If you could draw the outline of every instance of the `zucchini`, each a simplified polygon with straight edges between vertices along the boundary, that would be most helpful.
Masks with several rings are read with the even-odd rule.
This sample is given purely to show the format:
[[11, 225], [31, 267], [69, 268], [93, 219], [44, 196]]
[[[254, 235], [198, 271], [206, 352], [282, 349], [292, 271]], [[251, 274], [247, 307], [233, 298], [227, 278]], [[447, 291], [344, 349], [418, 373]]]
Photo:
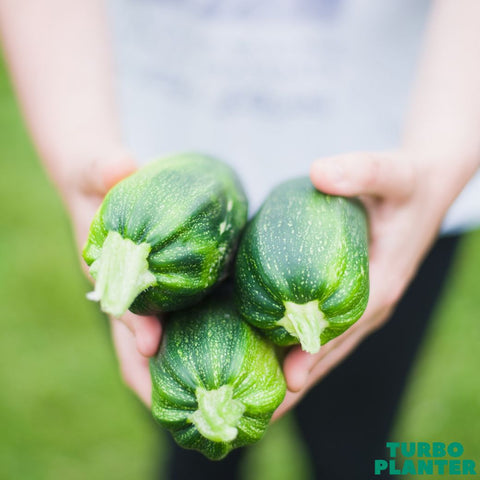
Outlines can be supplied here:
[[228, 297], [220, 300], [218, 294], [216, 298], [209, 298], [194, 307], [170, 314], [166, 322], [159, 353], [149, 361], [152, 381], [152, 414], [157, 421], [171, 432], [176, 442], [184, 448], [198, 450], [212, 460], [222, 459], [232, 449], [250, 444], [261, 438], [273, 413], [283, 399], [286, 391], [285, 381], [272, 344], [262, 337], [249, 325], [243, 321]]
[[109, 191], [94, 218], [83, 254], [95, 281], [95, 289], [87, 297], [100, 302], [102, 310], [114, 316], [120, 316], [128, 309], [137, 314], [148, 314], [179, 309], [194, 303], [203, 297], [209, 289], [223, 277], [247, 217], [247, 202], [243, 189], [231, 168], [214, 158], [192, 153], [176, 155], [154, 161], [119, 183]]
[[307, 177], [286, 182], [274, 189], [247, 228], [240, 244], [235, 266], [236, 300], [241, 315], [253, 325], [262, 329], [269, 338], [279, 345], [301, 344], [302, 349], [311, 353], [317, 352], [321, 345], [341, 334], [361, 316], [366, 307], [369, 293], [367, 220], [364, 208], [358, 200], [326, 195], [316, 190]]

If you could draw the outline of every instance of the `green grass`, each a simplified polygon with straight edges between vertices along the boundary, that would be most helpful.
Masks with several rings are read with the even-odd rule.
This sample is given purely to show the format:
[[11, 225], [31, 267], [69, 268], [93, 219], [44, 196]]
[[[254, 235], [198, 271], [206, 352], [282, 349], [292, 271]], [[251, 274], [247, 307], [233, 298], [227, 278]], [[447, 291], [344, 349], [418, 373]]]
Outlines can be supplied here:
[[456, 442], [462, 443], [465, 449], [464, 458], [475, 459], [478, 463], [476, 472], [480, 474], [480, 377], [479, 373], [480, 355], [480, 232], [475, 232], [467, 237], [462, 247], [443, 299], [437, 308], [435, 320], [430, 331], [429, 340], [423, 350], [412, 377], [408, 391], [403, 403], [397, 427], [392, 437], [399, 441]]
[[152, 426], [147, 413], [121, 383], [113, 354], [106, 322], [95, 306], [84, 300], [88, 285], [81, 272], [67, 218], [58, 197], [44, 175], [24, 129], [3, 69], [0, 75], [0, 152], [1, 164], [0, 187], [0, 303], [2, 310], [0, 317], [0, 386], [0, 479], [118, 479], [149, 478], [154, 465], [156, 431]]
[[[166, 456], [163, 438], [147, 412], [121, 382], [105, 319], [94, 305], [84, 300], [89, 285], [82, 275], [67, 216], [57, 195], [42, 170], [24, 127], [3, 67], [0, 65], [0, 303], [2, 310], [0, 317], [0, 478], [8, 480], [152, 479], [159, 462]], [[463, 441], [467, 457], [480, 459], [480, 383], [477, 369], [480, 359], [480, 317], [479, 313], [480, 233], [470, 235], [462, 250], [458, 263], [412, 381], [393, 438], [409, 441]], [[286, 419], [272, 428], [251, 454], [244, 468], [248, 479], [300, 480], [309, 476], [304, 451], [290, 420]]]

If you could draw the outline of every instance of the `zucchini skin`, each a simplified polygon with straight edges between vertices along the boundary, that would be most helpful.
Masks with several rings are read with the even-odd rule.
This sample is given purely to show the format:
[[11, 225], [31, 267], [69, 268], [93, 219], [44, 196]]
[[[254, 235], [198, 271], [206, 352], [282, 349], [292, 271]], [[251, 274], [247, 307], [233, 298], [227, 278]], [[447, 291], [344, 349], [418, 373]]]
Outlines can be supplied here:
[[326, 195], [316, 190], [308, 178], [299, 178], [285, 182], [273, 190], [248, 226], [241, 240], [235, 264], [235, 293], [237, 306], [242, 315], [248, 322], [262, 330], [276, 344], [285, 346], [299, 343], [298, 339], [278, 324], [286, 313], [285, 302], [302, 305], [316, 300], [327, 325], [321, 333], [318, 347], [341, 334], [363, 314], [368, 301], [369, 287], [368, 264], [368, 229], [366, 213], [361, 203], [356, 200]]
[[[253, 443], [262, 437], [273, 413], [283, 400], [286, 390], [285, 381], [273, 346], [241, 318], [235, 309], [231, 296], [217, 295], [204, 300], [194, 307], [170, 314], [165, 323], [161, 346], [157, 356], [150, 360], [150, 369], [152, 380], [152, 414], [157, 421], [171, 432], [176, 442], [184, 448], [198, 450], [211, 460], [218, 460], [224, 457], [233, 449]], [[236, 438], [227, 442], [210, 440], [201, 434], [198, 428], [189, 419], [198, 408], [196, 392], [199, 387], [208, 390], [215, 390], [226, 386], [233, 389], [233, 400], [241, 402], [244, 410], [236, 426], [238, 430]]]
[[83, 257], [89, 266], [98, 258], [108, 233], [113, 231], [137, 244], [146, 243], [151, 247], [147, 260], [149, 271], [155, 276], [156, 284], [138, 294], [128, 309], [137, 314], [151, 314], [183, 308], [198, 301], [221, 279], [226, 275], [226, 268], [233, 255], [240, 234], [246, 222], [248, 206], [244, 190], [232, 169], [221, 161], [201, 154], [187, 153], [163, 158], [152, 162], [118, 184], [110, 190], [96, 214], [90, 228], [89, 236], [83, 252]]

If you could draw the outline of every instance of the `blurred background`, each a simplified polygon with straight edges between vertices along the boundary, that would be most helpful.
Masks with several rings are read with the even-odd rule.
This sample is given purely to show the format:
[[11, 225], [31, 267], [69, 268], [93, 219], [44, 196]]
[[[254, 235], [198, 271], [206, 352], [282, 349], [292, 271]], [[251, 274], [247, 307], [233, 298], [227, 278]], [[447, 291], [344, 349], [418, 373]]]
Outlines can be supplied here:
[[[111, 344], [108, 323], [95, 306], [84, 298], [90, 287], [79, 267], [79, 260], [66, 213], [58, 196], [41, 168], [21, 119], [4, 65], [0, 60], [0, 438], [0, 480], [150, 479], [157, 475], [167, 454], [164, 433], [151, 419], [149, 413], [122, 384]], [[391, 441], [460, 441], [465, 447], [464, 457], [480, 461], [480, 276], [480, 231], [467, 235], [462, 245], [451, 277], [413, 374]], [[298, 480], [309, 478], [308, 461], [293, 425], [288, 417], [272, 426], [265, 438], [251, 450], [244, 467], [245, 478], [254, 479]]]

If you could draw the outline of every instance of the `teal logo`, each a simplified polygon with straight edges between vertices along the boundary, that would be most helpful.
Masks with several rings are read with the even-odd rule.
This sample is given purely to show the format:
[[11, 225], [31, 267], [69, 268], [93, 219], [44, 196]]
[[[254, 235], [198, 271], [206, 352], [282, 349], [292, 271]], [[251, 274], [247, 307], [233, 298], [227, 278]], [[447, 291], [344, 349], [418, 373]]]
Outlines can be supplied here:
[[463, 458], [464, 449], [462, 444], [458, 442], [454, 442], [447, 444], [440, 442], [386, 442], [387, 459], [376, 459], [374, 462], [374, 474], [379, 475], [386, 472], [392, 475], [446, 475], [450, 476], [457, 475], [476, 475], [476, 461]]

